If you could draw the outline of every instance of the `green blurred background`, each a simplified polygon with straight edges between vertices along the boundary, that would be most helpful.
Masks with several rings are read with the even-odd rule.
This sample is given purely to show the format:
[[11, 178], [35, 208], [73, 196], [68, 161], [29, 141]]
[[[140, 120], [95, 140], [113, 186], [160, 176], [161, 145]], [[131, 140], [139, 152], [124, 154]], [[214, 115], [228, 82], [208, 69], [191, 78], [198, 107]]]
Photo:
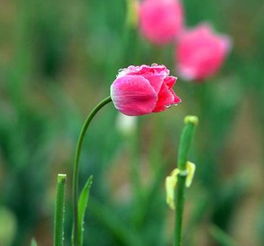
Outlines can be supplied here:
[[[141, 117], [136, 120], [136, 129], [124, 134], [117, 126], [118, 114], [111, 104], [105, 107], [92, 124], [87, 136], [81, 162], [81, 185], [91, 173], [95, 177], [85, 225], [85, 245], [110, 246], [159, 246], [172, 245], [173, 213], [165, 204], [164, 179], [176, 165], [178, 141], [185, 114], [199, 115], [200, 121], [190, 159], [197, 164], [197, 172], [192, 187], [187, 191], [184, 227], [185, 232], [184, 245], [193, 246], [257, 246], [264, 245], [264, 165], [263, 161], [264, 119], [263, 101], [264, 95], [264, 2], [260, 0], [183, 0], [187, 26], [194, 26], [203, 21], [210, 21], [217, 31], [230, 35], [233, 40], [233, 49], [220, 73], [205, 84], [186, 83], [180, 79], [175, 88], [184, 103], [165, 112]], [[67, 188], [65, 245], [69, 245], [71, 225], [71, 195], [70, 188], [74, 146], [83, 120], [94, 105], [109, 94], [109, 87], [119, 68], [132, 64], [162, 63], [167, 65], [173, 74], [177, 74], [174, 68], [174, 45], [157, 47], [144, 40], [136, 30], [127, 31], [125, 27], [126, 9], [126, 0], [44, 0], [0, 0], [0, 246], [27, 246], [33, 236], [40, 246], [52, 245], [52, 226], [57, 172], [68, 174]]]

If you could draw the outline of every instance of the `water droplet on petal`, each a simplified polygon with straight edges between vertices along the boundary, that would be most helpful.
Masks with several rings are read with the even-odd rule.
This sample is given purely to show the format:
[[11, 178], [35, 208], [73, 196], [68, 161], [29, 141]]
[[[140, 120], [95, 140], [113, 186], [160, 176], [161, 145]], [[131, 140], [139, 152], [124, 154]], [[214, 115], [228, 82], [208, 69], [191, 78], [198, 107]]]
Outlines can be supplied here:
[[124, 71], [124, 68], [120, 68], [118, 71], [118, 73], [122, 73], [120, 72]]

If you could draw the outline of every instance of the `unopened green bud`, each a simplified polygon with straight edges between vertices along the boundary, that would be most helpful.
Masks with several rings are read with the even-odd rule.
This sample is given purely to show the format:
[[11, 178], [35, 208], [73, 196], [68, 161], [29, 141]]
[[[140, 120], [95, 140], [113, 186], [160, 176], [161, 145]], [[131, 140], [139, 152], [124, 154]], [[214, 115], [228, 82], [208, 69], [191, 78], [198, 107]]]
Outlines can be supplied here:
[[186, 116], [184, 119], [184, 123], [186, 124], [191, 123], [195, 125], [198, 125], [199, 121], [198, 117], [196, 116]]

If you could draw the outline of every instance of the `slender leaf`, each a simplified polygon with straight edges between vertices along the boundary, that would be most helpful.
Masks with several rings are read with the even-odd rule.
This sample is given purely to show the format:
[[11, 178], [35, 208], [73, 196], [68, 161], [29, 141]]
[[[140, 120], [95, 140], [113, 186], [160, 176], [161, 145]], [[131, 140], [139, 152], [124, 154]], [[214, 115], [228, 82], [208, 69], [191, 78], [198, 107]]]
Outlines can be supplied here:
[[78, 203], [78, 243], [79, 241], [80, 245], [83, 245], [83, 237], [84, 227], [83, 229], [85, 213], [87, 208], [89, 198], [90, 190], [93, 180], [93, 176], [89, 176], [86, 183], [81, 192]]
[[65, 187], [66, 175], [64, 174], [58, 174], [57, 179], [57, 190], [56, 205], [55, 209], [54, 228], [54, 241], [53, 245], [56, 246], [63, 246], [64, 228], [64, 197]]

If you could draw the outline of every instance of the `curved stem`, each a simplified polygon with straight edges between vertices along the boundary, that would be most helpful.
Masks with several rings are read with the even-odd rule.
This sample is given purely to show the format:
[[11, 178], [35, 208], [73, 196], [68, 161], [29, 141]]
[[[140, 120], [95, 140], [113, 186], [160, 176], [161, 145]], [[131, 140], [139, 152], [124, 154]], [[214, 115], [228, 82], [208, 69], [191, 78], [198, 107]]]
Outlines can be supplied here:
[[185, 126], [183, 130], [181, 135], [178, 153], [178, 169], [184, 173], [182, 175], [181, 172], [178, 176], [178, 181], [176, 194], [175, 205], [176, 210], [175, 215], [175, 221], [174, 242], [174, 246], [181, 246], [182, 244], [182, 224], [184, 208], [185, 187], [186, 177], [186, 165], [189, 151], [194, 133], [195, 128], [198, 123], [198, 118], [195, 116], [187, 116], [185, 119]]
[[100, 102], [90, 113], [86, 119], [81, 129], [76, 148], [75, 153], [74, 161], [73, 174], [73, 182], [72, 184], [73, 188], [72, 193], [73, 191], [73, 225], [72, 244], [74, 246], [80, 246], [80, 243], [78, 239], [78, 192], [79, 172], [79, 163], [81, 151], [85, 135], [88, 128], [92, 120], [99, 110], [107, 104], [112, 101], [111, 97], [109, 96]]

